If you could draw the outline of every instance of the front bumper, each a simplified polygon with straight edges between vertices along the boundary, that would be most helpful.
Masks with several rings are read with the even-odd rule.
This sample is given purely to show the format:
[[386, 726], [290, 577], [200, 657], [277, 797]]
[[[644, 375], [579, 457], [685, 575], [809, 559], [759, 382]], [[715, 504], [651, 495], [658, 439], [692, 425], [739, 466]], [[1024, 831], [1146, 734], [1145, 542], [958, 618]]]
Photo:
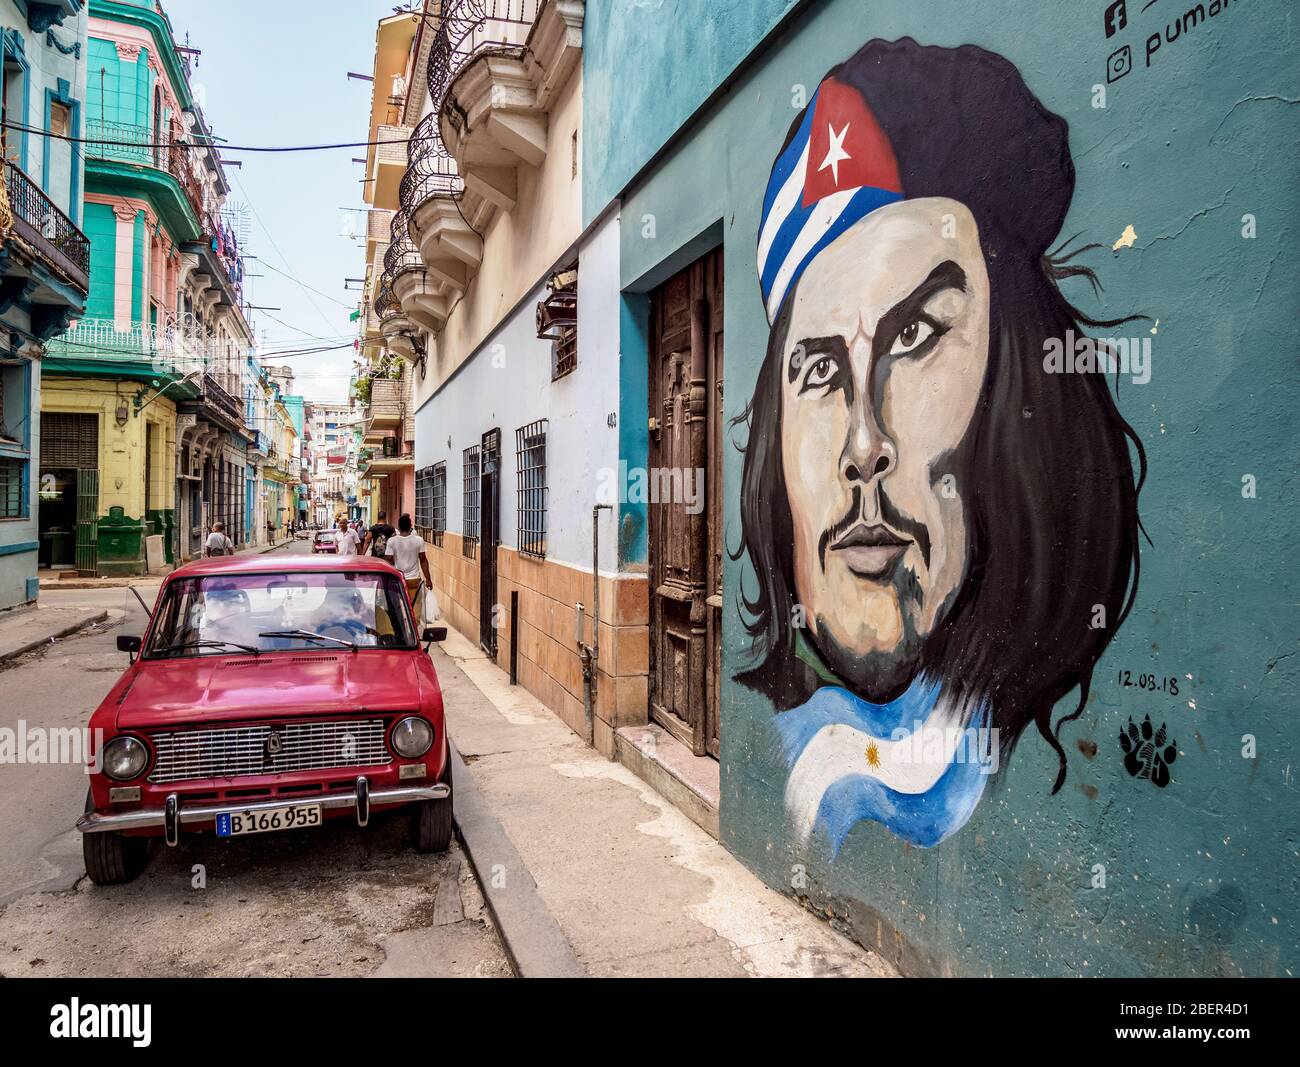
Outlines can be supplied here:
[[314, 796], [297, 800], [278, 799], [241, 805], [231, 802], [182, 807], [177, 793], [168, 794], [163, 808], [104, 814], [94, 811], [83, 814], [74, 827], [84, 833], [133, 830], [163, 827], [168, 845], [177, 845], [181, 826], [215, 821], [218, 815], [231, 811], [248, 812], [270, 811], [294, 804], [318, 804], [324, 810], [354, 809], [359, 826], [367, 826], [371, 808], [446, 798], [451, 791], [446, 783], [372, 790], [366, 777], [359, 777], [353, 791]]

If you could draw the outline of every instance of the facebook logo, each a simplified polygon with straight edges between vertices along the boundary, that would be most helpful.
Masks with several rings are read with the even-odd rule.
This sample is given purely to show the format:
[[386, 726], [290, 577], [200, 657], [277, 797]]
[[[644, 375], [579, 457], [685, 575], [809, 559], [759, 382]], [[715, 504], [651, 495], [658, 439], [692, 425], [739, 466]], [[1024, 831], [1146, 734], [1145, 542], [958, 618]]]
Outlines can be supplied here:
[[1105, 34], [1107, 39], [1126, 27], [1127, 23], [1126, 6], [1126, 0], [1117, 0], [1105, 10], [1104, 18]]

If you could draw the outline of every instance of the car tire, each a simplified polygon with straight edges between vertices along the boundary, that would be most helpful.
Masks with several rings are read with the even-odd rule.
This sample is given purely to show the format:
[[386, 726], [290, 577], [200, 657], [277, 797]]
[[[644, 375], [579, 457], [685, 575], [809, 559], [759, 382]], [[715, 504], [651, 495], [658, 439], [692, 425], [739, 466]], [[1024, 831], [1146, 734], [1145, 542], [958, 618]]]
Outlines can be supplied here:
[[[416, 851], [423, 853], [439, 853], [447, 851], [450, 846], [453, 830], [453, 791], [446, 798], [417, 802], [412, 819], [412, 844]], [[449, 751], [446, 768], [440, 780], [451, 788], [452, 784], [451, 758]]]
[[[135, 879], [146, 867], [148, 860], [149, 839], [144, 837], [130, 837], [118, 832], [106, 831], [83, 833], [83, 857], [87, 874], [95, 884], [104, 886], [125, 884]], [[85, 808], [86, 812], [93, 811], [93, 798], [88, 790]]]

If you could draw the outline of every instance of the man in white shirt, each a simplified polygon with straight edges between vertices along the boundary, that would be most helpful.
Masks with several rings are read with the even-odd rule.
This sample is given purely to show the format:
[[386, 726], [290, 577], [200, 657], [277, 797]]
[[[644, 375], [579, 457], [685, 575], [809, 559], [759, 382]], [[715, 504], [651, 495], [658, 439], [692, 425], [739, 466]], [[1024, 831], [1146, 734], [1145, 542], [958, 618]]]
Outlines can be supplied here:
[[205, 543], [205, 555], [209, 557], [233, 555], [235, 551], [234, 544], [224, 532], [224, 525], [221, 521], [217, 521], [213, 525]]
[[[414, 531], [411, 516], [404, 512], [399, 518], [397, 534], [386, 539], [385, 554], [395, 568], [402, 572], [406, 582], [407, 591], [415, 613], [417, 630], [422, 629], [425, 615], [421, 588], [423, 584], [427, 595], [432, 595], [432, 582], [423, 539]], [[439, 612], [435, 596], [430, 617], [436, 618]]]
[[340, 519], [339, 526], [339, 532], [337, 538], [339, 555], [357, 555], [360, 541], [356, 533], [346, 521]]

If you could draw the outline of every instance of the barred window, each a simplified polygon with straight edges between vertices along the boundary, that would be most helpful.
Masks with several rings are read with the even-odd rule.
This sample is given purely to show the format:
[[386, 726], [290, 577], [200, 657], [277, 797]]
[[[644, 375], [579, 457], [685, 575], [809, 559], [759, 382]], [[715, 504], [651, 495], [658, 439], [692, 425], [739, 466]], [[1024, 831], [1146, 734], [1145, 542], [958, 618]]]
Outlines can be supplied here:
[[27, 467], [27, 460], [0, 457], [0, 519], [21, 518], [25, 516], [24, 483]]
[[431, 537], [434, 544], [442, 547], [444, 534], [446, 527], [446, 465], [444, 461], [433, 466], [432, 476], [430, 518]]
[[462, 550], [464, 555], [474, 559], [479, 536], [480, 518], [481, 466], [481, 452], [479, 444], [463, 450], [463, 529]]
[[414, 522], [415, 526], [423, 533], [431, 528], [432, 524], [433, 475], [434, 467], [430, 465], [420, 469], [416, 473], [416, 496]]
[[546, 553], [546, 520], [547, 498], [546, 473], [546, 436], [548, 420], [541, 419], [516, 430], [517, 484], [517, 546], [521, 554], [542, 558]]
[[559, 330], [559, 334], [552, 342], [552, 381], [557, 380], [571, 373], [576, 369], [577, 361], [577, 327], [565, 327]]

